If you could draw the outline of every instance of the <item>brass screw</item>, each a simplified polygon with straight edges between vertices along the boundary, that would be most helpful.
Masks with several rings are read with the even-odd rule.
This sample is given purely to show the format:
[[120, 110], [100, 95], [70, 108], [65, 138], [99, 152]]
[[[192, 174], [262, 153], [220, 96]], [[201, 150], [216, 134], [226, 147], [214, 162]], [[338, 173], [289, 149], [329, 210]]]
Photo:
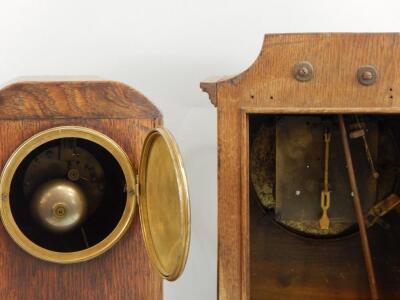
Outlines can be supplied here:
[[306, 67], [302, 66], [304, 67], [299, 68], [298, 73], [298, 75], [302, 77], [306, 77], [309, 73], [309, 71]]
[[304, 61], [297, 63], [294, 67], [293, 74], [296, 80], [297, 79], [298, 81], [305, 82], [311, 80], [313, 77], [313, 68], [312, 64], [306, 61]]
[[371, 71], [364, 71], [362, 74], [362, 79], [367, 80], [371, 80], [373, 77], [373, 75]]
[[378, 73], [376, 67], [372, 65], [364, 65], [360, 67], [359, 68], [357, 72], [357, 78], [360, 84], [367, 86], [372, 85], [377, 81]]
[[76, 169], [70, 169], [68, 172], [67, 176], [69, 180], [73, 181], [77, 181], [80, 177], [79, 171]]
[[54, 215], [57, 217], [61, 218], [65, 216], [66, 212], [66, 207], [62, 204], [58, 204], [54, 206], [53, 211]]

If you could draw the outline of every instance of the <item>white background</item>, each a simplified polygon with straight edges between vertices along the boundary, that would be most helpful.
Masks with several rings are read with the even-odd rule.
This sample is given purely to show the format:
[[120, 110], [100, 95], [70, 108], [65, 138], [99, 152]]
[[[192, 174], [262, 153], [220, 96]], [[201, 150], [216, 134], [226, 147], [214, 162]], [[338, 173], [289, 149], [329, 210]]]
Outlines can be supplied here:
[[368, 0], [296, 1], [283, 0], [265, 1], [225, 1], [215, 0], [187, 1], [79, 0], [1, 0], [0, 5], [0, 84], [19, 76], [44, 75], [95, 75], [127, 83], [142, 92], [158, 106], [164, 114], [166, 126], [172, 131], [180, 145], [187, 171], [192, 200], [192, 242], [189, 258], [185, 272], [176, 283], [164, 283], [166, 300], [216, 300], [217, 282], [216, 271], [217, 241], [216, 155], [216, 111], [205, 94], [200, 91], [198, 82], [210, 76], [237, 74], [248, 67], [255, 59], [260, 50], [264, 33], [290, 32], [345, 31], [400, 31], [399, 1]]

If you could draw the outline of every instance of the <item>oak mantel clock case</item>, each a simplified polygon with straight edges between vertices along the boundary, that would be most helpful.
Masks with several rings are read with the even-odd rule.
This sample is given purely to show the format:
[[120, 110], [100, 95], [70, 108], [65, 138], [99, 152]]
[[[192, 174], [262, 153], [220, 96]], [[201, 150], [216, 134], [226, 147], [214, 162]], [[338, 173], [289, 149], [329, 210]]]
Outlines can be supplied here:
[[183, 271], [188, 254], [190, 235], [189, 195], [182, 161], [177, 144], [169, 131], [163, 127], [161, 114], [155, 106], [139, 92], [122, 83], [101, 80], [58, 79], [54, 80], [31, 79], [16, 81], [0, 89], [0, 134], [1, 138], [0, 161], [2, 172], [0, 182], [1, 196], [0, 209], [3, 226], [0, 227], [0, 260], [1, 268], [0, 299], [162, 299], [162, 278], [175, 281]]
[[218, 298], [227, 300], [244, 299], [400, 299], [400, 217], [400, 93], [400, 35], [396, 33], [318, 33], [314, 34], [266, 34], [260, 54], [252, 65], [239, 75], [216, 78], [201, 82], [201, 88], [208, 94], [218, 113]]

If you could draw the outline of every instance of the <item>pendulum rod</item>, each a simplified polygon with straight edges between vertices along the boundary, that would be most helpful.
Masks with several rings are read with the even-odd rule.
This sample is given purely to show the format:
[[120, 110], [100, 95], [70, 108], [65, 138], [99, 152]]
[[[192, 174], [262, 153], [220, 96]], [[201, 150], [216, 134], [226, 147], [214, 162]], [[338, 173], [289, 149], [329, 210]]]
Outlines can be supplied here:
[[331, 139], [331, 133], [326, 130], [324, 134], [325, 151], [324, 160], [324, 187], [322, 192], [321, 193], [321, 203], [322, 215], [319, 221], [320, 225], [320, 229], [324, 230], [328, 230], [329, 228], [330, 220], [328, 214], [328, 210], [330, 207], [330, 196], [328, 176], [329, 172], [329, 146]]
[[343, 148], [345, 156], [347, 167], [348, 174], [352, 192], [353, 192], [353, 203], [356, 217], [359, 228], [360, 234], [363, 253], [368, 277], [372, 299], [375, 300], [379, 299], [373, 264], [372, 261], [364, 219], [359, 195], [357, 185], [353, 164], [345, 125], [343, 115], [339, 114], [338, 116]]

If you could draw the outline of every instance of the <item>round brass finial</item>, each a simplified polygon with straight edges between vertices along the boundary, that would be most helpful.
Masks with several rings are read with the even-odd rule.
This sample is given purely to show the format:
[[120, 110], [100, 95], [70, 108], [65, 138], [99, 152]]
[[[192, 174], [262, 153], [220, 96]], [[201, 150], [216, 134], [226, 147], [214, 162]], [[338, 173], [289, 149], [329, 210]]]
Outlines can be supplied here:
[[66, 232], [72, 230], [82, 223], [86, 216], [87, 210], [87, 200], [81, 188], [76, 184], [70, 181], [63, 179], [54, 179], [44, 184], [37, 189], [33, 196], [32, 209], [32, 213], [41, 224], [47, 229], [54, 232]]

